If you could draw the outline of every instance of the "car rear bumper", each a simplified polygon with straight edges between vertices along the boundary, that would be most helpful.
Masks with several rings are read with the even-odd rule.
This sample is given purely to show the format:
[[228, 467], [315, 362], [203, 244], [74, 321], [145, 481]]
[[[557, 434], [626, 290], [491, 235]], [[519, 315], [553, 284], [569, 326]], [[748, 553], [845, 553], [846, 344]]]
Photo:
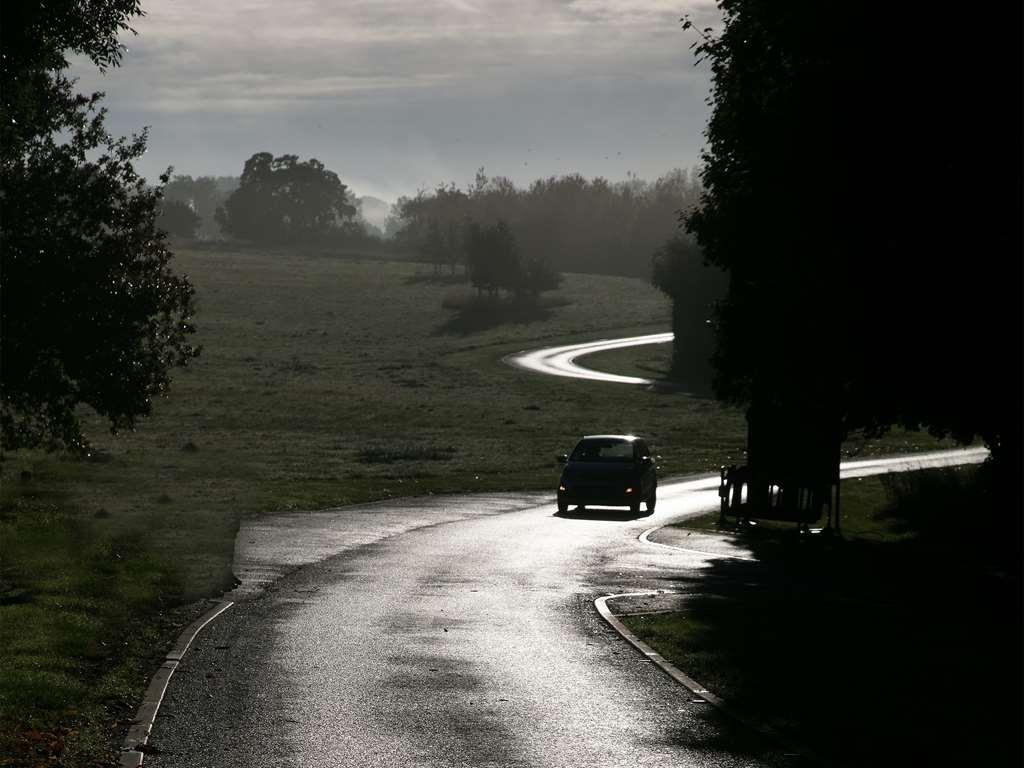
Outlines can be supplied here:
[[642, 494], [638, 492], [627, 494], [621, 491], [611, 490], [570, 489], [566, 491], [558, 491], [558, 502], [565, 504], [590, 504], [612, 506], [629, 506], [635, 503], [639, 503], [643, 498]]

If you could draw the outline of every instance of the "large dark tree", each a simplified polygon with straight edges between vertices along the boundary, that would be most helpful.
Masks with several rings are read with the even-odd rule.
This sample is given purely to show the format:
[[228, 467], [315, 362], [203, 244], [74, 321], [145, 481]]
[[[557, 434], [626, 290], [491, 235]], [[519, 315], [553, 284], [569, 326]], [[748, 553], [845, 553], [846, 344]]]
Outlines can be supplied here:
[[171, 255], [156, 224], [161, 194], [136, 174], [132, 163], [145, 151], [145, 135], [116, 140], [105, 130], [99, 95], [77, 96], [67, 75], [67, 52], [85, 55], [101, 68], [118, 65], [121, 52], [117, 36], [140, 11], [138, 2], [96, 1], [4, 4], [0, 64], [0, 196], [3, 206], [0, 240], [0, 423], [3, 449], [42, 445], [84, 446], [76, 411], [82, 404], [109, 418], [112, 428], [132, 427], [137, 416], [150, 413], [152, 398], [167, 391], [172, 366], [184, 364], [198, 352], [190, 344], [193, 287], [170, 271]]
[[334, 172], [315, 159], [300, 162], [296, 155], [285, 155], [275, 158], [270, 153], [260, 152], [247, 159], [238, 187], [217, 212], [217, 221], [224, 231], [237, 238], [258, 242], [312, 241], [344, 233], [346, 224], [356, 216], [357, 210], [349, 199], [347, 187]]
[[841, 434], [861, 429], [878, 432], [895, 423], [965, 440], [979, 436], [1016, 472], [1020, 462], [1021, 236], [1020, 4], [999, 4], [987, 10], [983, 24], [966, 21], [960, 8], [946, 3], [902, 3], [879, 7], [801, 0], [720, 0], [725, 26], [717, 37], [705, 31], [696, 51], [712, 64], [714, 109], [707, 131], [703, 206], [687, 220], [710, 262], [729, 271], [729, 289], [718, 316], [717, 391], [725, 399]]

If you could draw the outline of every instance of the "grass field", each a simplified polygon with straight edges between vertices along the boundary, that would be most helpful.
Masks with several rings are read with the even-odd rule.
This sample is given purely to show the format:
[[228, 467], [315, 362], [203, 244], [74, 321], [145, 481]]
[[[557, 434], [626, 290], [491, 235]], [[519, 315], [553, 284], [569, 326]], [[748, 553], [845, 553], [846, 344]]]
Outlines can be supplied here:
[[[20, 754], [26, 765], [55, 754], [64, 765], [93, 765], [120, 736], [118, 718], [130, 713], [167, 640], [198, 607], [194, 602], [230, 587], [233, 540], [240, 515], [265, 511], [306, 510], [390, 497], [456, 491], [552, 488], [559, 470], [553, 459], [586, 432], [634, 432], [648, 436], [667, 474], [707, 471], [740, 459], [745, 436], [742, 416], [708, 401], [635, 387], [543, 377], [508, 367], [501, 357], [524, 348], [665, 330], [670, 322], [668, 300], [641, 280], [568, 274], [563, 287], [538, 303], [482, 307], [466, 286], [432, 277], [429, 269], [402, 262], [205, 249], [180, 251], [175, 264], [197, 285], [200, 359], [176, 376], [170, 393], [131, 434], [110, 435], [102, 421], [84, 414], [93, 449], [88, 459], [36, 452], [8, 454], [2, 463], [0, 538], [0, 753]], [[587, 362], [625, 371], [667, 360], [668, 347], [595, 356]], [[869, 450], [908, 450], [917, 440], [898, 436]]]
[[[684, 611], [624, 618], [634, 631], [675, 664], [758, 723], [768, 724], [793, 742], [809, 746], [825, 765], [1020, 765], [1020, 629], [1016, 521], [999, 519], [1007, 510], [992, 509], [980, 469], [930, 471], [844, 481], [844, 541], [795, 536], [792, 526], [760, 525], [740, 536], [761, 562], [717, 560], [703, 577], [701, 592], [687, 600]], [[717, 514], [693, 521], [687, 525], [704, 531], [714, 528]]]

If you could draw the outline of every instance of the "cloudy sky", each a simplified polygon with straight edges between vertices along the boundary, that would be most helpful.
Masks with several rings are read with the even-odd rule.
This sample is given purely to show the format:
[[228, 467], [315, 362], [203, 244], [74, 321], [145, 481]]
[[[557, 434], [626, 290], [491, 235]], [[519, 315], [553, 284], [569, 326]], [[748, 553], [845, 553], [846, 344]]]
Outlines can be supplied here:
[[91, 66], [75, 66], [82, 88], [107, 91], [108, 125], [122, 135], [150, 125], [149, 150], [139, 169], [152, 179], [168, 165], [185, 174], [238, 175], [246, 158], [257, 151], [318, 157], [357, 193], [388, 199], [449, 180], [464, 186], [482, 165], [489, 175], [507, 175], [521, 184], [539, 176], [575, 172], [621, 180], [629, 170], [647, 179], [697, 162], [707, 115], [708, 72], [693, 65], [693, 33], [680, 30], [679, 18], [686, 13], [702, 26], [713, 26], [719, 17], [711, 0], [287, 0], [144, 0], [145, 17], [133, 24], [139, 35], [122, 38], [128, 49], [121, 68], [100, 76]]

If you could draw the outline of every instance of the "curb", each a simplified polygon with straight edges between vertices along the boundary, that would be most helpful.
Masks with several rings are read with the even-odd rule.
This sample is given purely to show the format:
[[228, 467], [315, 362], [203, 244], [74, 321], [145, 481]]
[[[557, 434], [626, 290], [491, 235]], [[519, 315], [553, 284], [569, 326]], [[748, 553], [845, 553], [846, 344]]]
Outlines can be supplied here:
[[650, 535], [667, 526], [667, 523], [647, 529], [638, 536], [638, 540], [644, 544], [674, 551], [699, 555], [708, 559], [730, 559], [757, 562], [756, 558], [718, 553], [712, 553], [701, 550], [686, 548], [654, 541], [649, 538]]
[[728, 714], [735, 716], [724, 700], [714, 694], [701, 684], [681, 671], [639, 638], [620, 621], [607, 605], [608, 600], [630, 597], [652, 596], [677, 593], [662, 591], [649, 591], [614, 594], [601, 597], [594, 601], [595, 608], [604, 620], [621, 636], [649, 660], [692, 693]]
[[671, 591], [646, 591], [607, 595], [596, 599], [594, 605], [601, 617], [624, 639], [628, 642], [646, 658], [657, 666], [679, 684], [729, 717], [747, 728], [772, 739], [791, 752], [807, 759], [817, 762], [816, 756], [806, 748], [794, 745], [769, 726], [754, 721], [737, 711], [724, 700], [713, 693], [700, 683], [687, 675], [639, 638], [620, 621], [607, 605], [608, 601], [619, 598], [675, 594], [679, 594]]
[[192, 642], [205, 627], [234, 604], [232, 601], [217, 601], [215, 605], [186, 628], [166, 655], [163, 663], [152, 677], [143, 697], [132, 724], [127, 733], [121, 748], [120, 768], [136, 768], [142, 765], [147, 751], [148, 739], [170, 680]]

